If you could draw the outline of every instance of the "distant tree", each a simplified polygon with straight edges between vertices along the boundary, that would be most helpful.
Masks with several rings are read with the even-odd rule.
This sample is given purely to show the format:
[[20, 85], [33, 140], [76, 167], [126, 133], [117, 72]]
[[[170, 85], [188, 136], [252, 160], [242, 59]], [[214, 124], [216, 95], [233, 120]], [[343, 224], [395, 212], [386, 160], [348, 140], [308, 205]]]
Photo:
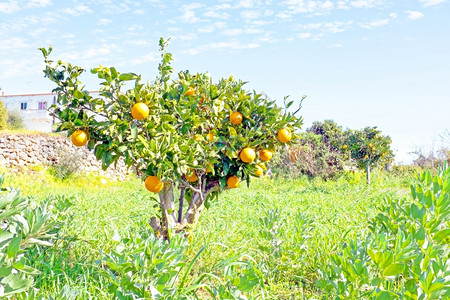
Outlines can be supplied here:
[[346, 150], [350, 152], [351, 156], [356, 162], [358, 167], [362, 169], [366, 169], [367, 184], [370, 184], [370, 177], [371, 167], [382, 164], [392, 160], [394, 156], [391, 147], [391, 138], [388, 136], [381, 135], [381, 131], [374, 127], [367, 127], [361, 130], [350, 130], [348, 139], [346, 143]]
[[7, 126], [7, 112], [5, 107], [4, 106], [2, 101], [0, 101], [0, 130], [5, 130]]

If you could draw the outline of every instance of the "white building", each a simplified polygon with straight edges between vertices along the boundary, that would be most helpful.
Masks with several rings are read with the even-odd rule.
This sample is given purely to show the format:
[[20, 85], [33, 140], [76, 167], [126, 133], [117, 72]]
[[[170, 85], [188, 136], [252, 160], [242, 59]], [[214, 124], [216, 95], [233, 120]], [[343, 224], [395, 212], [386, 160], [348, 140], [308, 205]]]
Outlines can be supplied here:
[[[19, 112], [28, 130], [47, 132], [52, 132], [53, 125], [59, 121], [49, 114], [48, 109], [51, 105], [56, 104], [57, 95], [53, 93], [32, 94], [12, 95], [4, 95], [0, 88], [0, 101], [2, 101], [8, 112], [15, 111]], [[98, 94], [98, 92], [89, 92], [92, 94]]]
[[7, 95], [3, 95], [3, 92], [0, 96], [0, 101], [2, 101], [8, 112], [15, 111], [19, 112], [27, 128], [26, 129], [44, 132], [51, 132], [54, 122], [54, 118], [49, 115], [48, 109], [52, 104], [56, 103], [56, 94], [51, 93], [37, 94]]

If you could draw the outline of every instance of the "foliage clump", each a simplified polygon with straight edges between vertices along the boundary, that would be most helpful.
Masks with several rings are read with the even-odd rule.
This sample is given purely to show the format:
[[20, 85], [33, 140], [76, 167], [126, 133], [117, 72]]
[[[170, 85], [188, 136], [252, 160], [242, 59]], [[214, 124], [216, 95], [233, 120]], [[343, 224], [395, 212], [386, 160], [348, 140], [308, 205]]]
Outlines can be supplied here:
[[450, 256], [450, 229], [449, 225], [450, 215], [450, 168], [445, 164], [439, 170], [438, 175], [432, 176], [429, 170], [420, 174], [416, 185], [411, 186], [411, 199], [395, 199], [387, 196], [378, 207], [378, 214], [370, 220], [367, 232], [361, 232], [360, 237], [343, 243], [341, 249], [329, 257], [328, 261], [319, 268], [320, 279], [315, 283], [325, 292], [336, 299], [448, 299], [450, 295], [450, 280], [449, 276]]
[[25, 128], [24, 120], [23, 119], [19, 112], [20, 111], [14, 110], [10, 111], [8, 111], [7, 124], [7, 128], [11, 130], [20, 130]]
[[0, 101], [0, 130], [5, 130], [7, 127], [7, 122], [8, 114], [6, 108], [3, 103], [4, 102]]
[[25, 293], [33, 287], [35, 277], [42, 273], [31, 266], [25, 255], [34, 248], [43, 247], [50, 247], [60, 228], [62, 223], [58, 218], [58, 214], [68, 208], [71, 204], [65, 199], [57, 199], [57, 201], [51, 201], [49, 199], [41, 205], [31, 202], [29, 198], [22, 197], [20, 191], [11, 187], [3, 189], [4, 175], [0, 175], [0, 289], [0, 297], [8, 297], [21, 293]]

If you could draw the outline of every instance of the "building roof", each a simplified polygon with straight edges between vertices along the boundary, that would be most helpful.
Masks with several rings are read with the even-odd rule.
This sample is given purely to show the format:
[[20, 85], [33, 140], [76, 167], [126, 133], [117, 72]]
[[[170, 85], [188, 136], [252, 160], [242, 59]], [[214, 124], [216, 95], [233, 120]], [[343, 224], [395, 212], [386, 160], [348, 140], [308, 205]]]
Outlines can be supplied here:
[[[5, 97], [22, 97], [39, 96], [56, 95], [58, 94], [56, 93], [35, 93], [33, 94], [24, 94], [6, 95], [0, 95], [0, 98]], [[87, 91], [90, 93], [99, 93], [99, 91]]]

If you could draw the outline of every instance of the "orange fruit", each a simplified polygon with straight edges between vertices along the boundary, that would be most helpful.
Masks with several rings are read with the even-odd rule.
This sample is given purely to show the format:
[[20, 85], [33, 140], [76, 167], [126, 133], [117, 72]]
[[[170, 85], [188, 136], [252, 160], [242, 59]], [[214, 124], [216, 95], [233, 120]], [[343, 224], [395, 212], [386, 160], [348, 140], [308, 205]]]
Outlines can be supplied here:
[[86, 131], [82, 130], [77, 130], [72, 133], [71, 138], [72, 143], [76, 146], [79, 147], [86, 145], [88, 141], [88, 134]]
[[343, 145], [343, 147], [342, 147], [344, 150], [347, 149], [347, 145]]
[[227, 179], [227, 186], [230, 188], [235, 188], [239, 187], [240, 183], [240, 179], [236, 176], [232, 176]]
[[211, 132], [207, 134], [206, 137], [209, 142], [212, 142], [214, 139], [214, 133]]
[[367, 159], [368, 159], [368, 155], [365, 155], [364, 158]]
[[258, 169], [254, 172], [254, 176], [255, 175], [259, 177], [261, 177], [263, 174], [263, 168], [261, 166], [257, 165], [256, 168]]
[[278, 140], [282, 143], [286, 143], [290, 141], [292, 138], [292, 134], [289, 129], [285, 128], [283, 128], [278, 131], [277, 136]]
[[206, 168], [206, 173], [210, 173], [212, 172], [214, 168], [213, 164], [209, 163], [207, 163]]
[[229, 118], [230, 122], [235, 125], [239, 125], [243, 120], [243, 116], [240, 112], [236, 111], [232, 113]]
[[189, 87], [187, 91], [186, 91], [184, 95], [187, 96], [193, 96], [195, 93], [195, 89], [191, 87]]
[[265, 149], [261, 150], [260, 149], [259, 156], [262, 161], [269, 161], [272, 157], [273, 153], [269, 150]]
[[372, 147], [372, 151], [375, 151], [377, 149], [374, 147]]
[[240, 156], [241, 160], [246, 163], [250, 163], [253, 162], [256, 157], [256, 155], [255, 151], [251, 148], [247, 148], [249, 147], [245, 148], [241, 151]]
[[142, 120], [146, 118], [149, 114], [149, 110], [148, 106], [144, 103], [143, 102], [139, 102], [139, 103], [134, 104], [131, 109], [131, 114], [134, 119], [138, 120]]
[[186, 179], [190, 182], [194, 182], [198, 180], [198, 178], [195, 171], [193, 171], [190, 176], [186, 175], [185, 176]]
[[368, 145], [369, 148], [372, 148], [372, 144], [370, 142]]
[[154, 193], [157, 193], [161, 191], [163, 187], [163, 183], [155, 176], [148, 176], [145, 180], [145, 185], [146, 189]]

